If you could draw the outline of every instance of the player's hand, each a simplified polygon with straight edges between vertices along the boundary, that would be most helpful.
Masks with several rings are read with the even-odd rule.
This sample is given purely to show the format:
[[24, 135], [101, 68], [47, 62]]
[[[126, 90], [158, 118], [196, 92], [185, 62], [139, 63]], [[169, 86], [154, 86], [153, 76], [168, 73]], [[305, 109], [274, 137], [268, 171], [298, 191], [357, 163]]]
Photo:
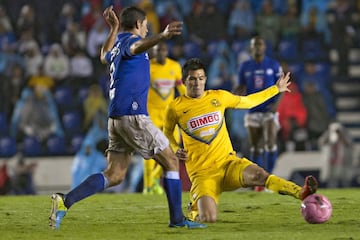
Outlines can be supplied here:
[[117, 30], [119, 26], [119, 20], [114, 10], [113, 11], [113, 6], [109, 6], [104, 10], [103, 15], [106, 21], [110, 27]]
[[177, 150], [175, 154], [176, 154], [176, 155], [180, 161], [186, 161], [188, 158], [187, 151], [184, 149], [181, 148]]
[[166, 26], [166, 27], [162, 33], [166, 39], [168, 39], [175, 35], [180, 35], [182, 31], [182, 28], [183, 22], [179, 21], [174, 21], [176, 22], [172, 22]]
[[287, 87], [291, 84], [290, 79], [290, 72], [287, 72], [286, 74], [283, 72], [282, 72], [280, 77], [276, 83], [277, 88], [278, 86], [279, 92], [283, 92], [288, 91], [286, 92], [291, 92], [291, 90]]

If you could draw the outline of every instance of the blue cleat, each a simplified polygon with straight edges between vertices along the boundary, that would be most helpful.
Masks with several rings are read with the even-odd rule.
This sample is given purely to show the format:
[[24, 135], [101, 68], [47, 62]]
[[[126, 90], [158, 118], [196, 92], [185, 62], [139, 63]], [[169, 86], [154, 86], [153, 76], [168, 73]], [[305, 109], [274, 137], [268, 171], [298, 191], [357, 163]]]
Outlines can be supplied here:
[[207, 226], [207, 225], [193, 221], [192, 221], [188, 219], [184, 218], [184, 220], [182, 222], [178, 223], [171, 223], [170, 222], [169, 227], [176, 228], [187, 228], [191, 229], [200, 228], [206, 228]]
[[64, 204], [63, 194], [59, 193], [54, 193], [51, 197], [52, 202], [52, 206], [49, 218], [49, 225], [51, 228], [56, 230], [60, 228], [60, 225], [62, 220], [66, 214], [67, 210], [67, 209]]

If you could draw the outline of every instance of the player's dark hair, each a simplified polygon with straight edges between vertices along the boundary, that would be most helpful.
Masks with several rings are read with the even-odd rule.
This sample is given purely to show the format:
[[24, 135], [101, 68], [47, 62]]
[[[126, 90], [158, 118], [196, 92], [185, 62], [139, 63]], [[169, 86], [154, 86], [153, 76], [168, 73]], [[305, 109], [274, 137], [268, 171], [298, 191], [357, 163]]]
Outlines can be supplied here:
[[183, 66], [182, 71], [183, 80], [187, 78], [189, 71], [195, 71], [193, 70], [204, 69], [205, 71], [205, 67], [201, 60], [198, 58], [192, 58], [188, 60], [187, 60]]
[[143, 22], [144, 21], [146, 17], [146, 12], [141, 9], [137, 7], [133, 6], [131, 6], [123, 9], [120, 14], [120, 23], [122, 30], [127, 31], [128, 31], [135, 28], [136, 26], [137, 21]]

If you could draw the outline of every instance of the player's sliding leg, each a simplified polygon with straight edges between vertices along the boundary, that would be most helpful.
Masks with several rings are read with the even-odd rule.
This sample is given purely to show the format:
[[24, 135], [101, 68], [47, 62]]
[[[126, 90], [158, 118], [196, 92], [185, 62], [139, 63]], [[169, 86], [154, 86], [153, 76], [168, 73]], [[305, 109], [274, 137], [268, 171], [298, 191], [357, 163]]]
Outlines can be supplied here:
[[316, 178], [312, 176], [311, 175], [306, 177], [305, 182], [303, 187], [301, 187], [293, 182], [284, 179], [274, 175], [270, 175], [267, 179], [265, 183], [265, 187], [274, 192], [276, 192], [280, 194], [289, 195], [301, 200], [305, 199], [308, 195], [315, 193], [317, 191], [318, 185]]

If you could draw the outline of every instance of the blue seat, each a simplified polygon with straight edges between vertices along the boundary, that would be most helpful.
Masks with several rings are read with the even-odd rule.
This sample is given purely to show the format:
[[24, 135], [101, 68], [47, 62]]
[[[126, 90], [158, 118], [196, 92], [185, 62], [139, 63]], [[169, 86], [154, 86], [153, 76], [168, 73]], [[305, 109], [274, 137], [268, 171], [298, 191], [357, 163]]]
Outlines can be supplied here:
[[71, 140], [70, 145], [70, 153], [73, 154], [74, 154], [80, 150], [84, 139], [84, 136], [80, 135], [78, 135], [74, 136]]
[[304, 40], [301, 44], [301, 48], [304, 60], [313, 60], [317, 61], [324, 60], [325, 54], [324, 48], [321, 41], [317, 39], [306, 39], [308, 40]]
[[192, 41], [186, 41], [183, 47], [184, 51], [184, 54], [186, 58], [200, 57], [201, 53], [201, 47], [196, 43]]
[[9, 128], [6, 114], [4, 112], [0, 112], [0, 135], [7, 135], [8, 133], [8, 128]]
[[23, 154], [26, 156], [37, 156], [41, 155], [41, 145], [38, 139], [34, 137], [25, 137], [25, 139], [23, 141], [23, 146], [22, 151], [23, 149]]
[[278, 48], [278, 57], [283, 60], [296, 60], [298, 57], [298, 48], [297, 41], [294, 39], [284, 39], [280, 41]]
[[82, 118], [80, 112], [76, 111], [68, 111], [70, 112], [65, 112], [62, 116], [62, 122], [64, 130], [66, 135], [70, 136], [74, 136], [74, 135], [79, 133], [82, 132]]
[[78, 91], [78, 99], [81, 104], [82, 104], [88, 95], [89, 89], [88, 91], [88, 87], [81, 87]]
[[56, 103], [60, 109], [66, 109], [72, 106], [73, 104], [73, 96], [71, 88], [63, 86], [64, 87], [59, 87], [55, 89], [54, 94], [54, 98]]
[[52, 155], [65, 155], [66, 153], [66, 148], [65, 139], [62, 137], [52, 136], [50, 137], [49, 137], [46, 144], [47, 148], [47, 154]]
[[15, 139], [11, 137], [5, 136], [7, 137], [4, 137], [0, 138], [0, 157], [10, 157], [14, 156], [17, 152], [17, 147]]

